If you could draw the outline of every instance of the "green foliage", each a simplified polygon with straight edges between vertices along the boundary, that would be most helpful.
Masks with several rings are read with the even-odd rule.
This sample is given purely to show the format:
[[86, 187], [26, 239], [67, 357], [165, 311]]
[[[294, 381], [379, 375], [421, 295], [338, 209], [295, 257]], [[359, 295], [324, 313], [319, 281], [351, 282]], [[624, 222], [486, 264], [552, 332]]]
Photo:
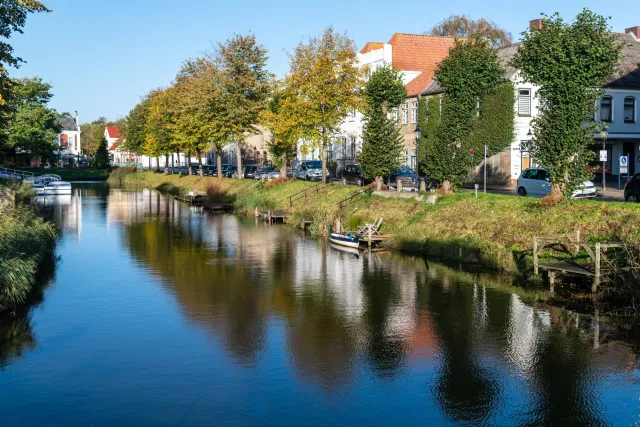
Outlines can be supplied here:
[[374, 71], [366, 82], [363, 92], [363, 98], [366, 103], [363, 131], [362, 137], [363, 141], [362, 150], [358, 158], [358, 162], [361, 166], [365, 176], [372, 179], [381, 177], [394, 171], [400, 164], [400, 159], [403, 149], [403, 139], [393, 120], [389, 118], [387, 112], [389, 107], [396, 107], [405, 101], [407, 95], [405, 87], [402, 81], [402, 73], [398, 70], [385, 66]]
[[25, 153], [30, 157], [39, 157], [44, 160], [52, 161], [58, 157], [54, 154], [61, 148], [56, 143], [56, 139], [61, 130], [61, 126], [58, 122], [58, 114], [53, 110], [44, 105], [28, 103], [20, 106], [11, 122], [9, 138], [9, 144], [13, 150], [19, 150]]
[[427, 107], [429, 100], [436, 98], [429, 98], [421, 97], [418, 102], [418, 115], [417, 122], [422, 134], [417, 145], [417, 160], [419, 169], [418, 173], [425, 173], [426, 161], [427, 155], [426, 151], [427, 129], [429, 125], [427, 118]]
[[107, 168], [110, 164], [110, 160], [108, 151], [107, 140], [103, 137], [96, 151], [94, 159], [94, 167], [101, 169]]
[[512, 65], [520, 69], [524, 79], [540, 87], [537, 95], [540, 99], [539, 114], [533, 122], [532, 152], [539, 165], [547, 168], [554, 188], [567, 196], [590, 175], [585, 169], [593, 155], [587, 146], [593, 142], [593, 134], [599, 131], [600, 126], [593, 122], [597, 100], [603, 95], [599, 87], [614, 70], [620, 54], [621, 45], [616, 43], [615, 35], [610, 32], [606, 18], [585, 9], [576, 16], [574, 23], [566, 23], [556, 14], [545, 17], [541, 31], [533, 28], [525, 32], [522, 44], [513, 60]]
[[153, 156], [157, 154], [153, 153], [145, 153], [146, 133], [146, 124], [150, 103], [149, 98], [145, 98], [131, 110], [125, 119], [125, 126], [121, 129], [125, 140], [124, 147], [127, 151], [139, 154], [149, 154]]
[[459, 187], [467, 180], [471, 169], [483, 161], [484, 144], [488, 145], [488, 155], [495, 154], [511, 144], [514, 133], [514, 89], [511, 83], [504, 81], [503, 72], [496, 50], [484, 40], [473, 39], [464, 41], [457, 41], [447, 57], [440, 63], [436, 72], [436, 78], [445, 91], [440, 109], [440, 99], [429, 100], [425, 126], [423, 130], [426, 140], [426, 163], [424, 168], [431, 178], [441, 182], [449, 181], [454, 187]]
[[395, 125], [394, 121], [379, 113], [375, 113], [365, 116], [362, 137], [363, 141], [362, 150], [358, 157], [358, 161], [364, 173], [365, 177], [372, 179], [386, 175], [398, 168], [403, 149], [403, 139]]

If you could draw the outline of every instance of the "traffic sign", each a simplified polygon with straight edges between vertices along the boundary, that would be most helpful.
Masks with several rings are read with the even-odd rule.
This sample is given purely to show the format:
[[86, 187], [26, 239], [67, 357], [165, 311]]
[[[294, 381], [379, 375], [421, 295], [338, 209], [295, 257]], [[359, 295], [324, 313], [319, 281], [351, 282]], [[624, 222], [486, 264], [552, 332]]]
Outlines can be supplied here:
[[608, 151], [606, 150], [600, 150], [600, 161], [602, 162], [606, 162], [607, 160], [607, 155]]
[[620, 174], [624, 174], [628, 173], [628, 156], [620, 156]]

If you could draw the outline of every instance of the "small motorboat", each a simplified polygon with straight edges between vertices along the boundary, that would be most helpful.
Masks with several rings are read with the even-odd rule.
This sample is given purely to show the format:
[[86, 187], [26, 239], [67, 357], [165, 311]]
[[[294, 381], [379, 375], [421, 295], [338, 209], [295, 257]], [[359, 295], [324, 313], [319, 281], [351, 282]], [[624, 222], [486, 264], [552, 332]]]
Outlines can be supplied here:
[[357, 248], [348, 247], [335, 244], [330, 242], [329, 245], [333, 250], [346, 254], [351, 255], [358, 259], [360, 255], [360, 250]]
[[352, 233], [341, 233], [333, 232], [330, 226], [329, 231], [329, 241], [335, 244], [353, 248], [359, 248], [360, 244], [360, 240], [359, 237]]
[[45, 175], [39, 176], [34, 179], [32, 185], [37, 195], [71, 195], [72, 192], [71, 183], [63, 181], [59, 175], [51, 174], [47, 174]]

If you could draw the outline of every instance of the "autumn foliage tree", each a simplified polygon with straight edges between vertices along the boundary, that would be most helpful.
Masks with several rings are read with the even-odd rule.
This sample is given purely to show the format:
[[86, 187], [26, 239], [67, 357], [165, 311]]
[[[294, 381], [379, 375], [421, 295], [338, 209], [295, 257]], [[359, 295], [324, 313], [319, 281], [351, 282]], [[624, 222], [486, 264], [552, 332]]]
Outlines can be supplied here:
[[290, 70], [285, 79], [285, 95], [281, 105], [295, 117], [300, 134], [308, 143], [320, 148], [322, 159], [322, 182], [326, 184], [327, 174], [327, 148], [334, 138], [339, 126], [349, 112], [362, 107], [361, 99], [358, 93], [363, 81], [363, 71], [358, 65], [354, 42], [345, 35], [337, 33], [330, 27], [319, 37], [313, 38], [306, 43], [300, 43], [290, 58]]
[[465, 15], [451, 15], [443, 20], [431, 29], [428, 34], [436, 36], [448, 36], [460, 38], [480, 38], [486, 40], [494, 47], [504, 47], [512, 44], [512, 35], [492, 21], [482, 18], [475, 20]]
[[274, 164], [280, 167], [280, 176], [285, 178], [287, 163], [292, 157], [296, 150], [297, 143], [300, 136], [300, 130], [294, 113], [291, 108], [293, 104], [285, 101], [287, 95], [285, 91], [279, 90], [274, 93], [261, 117], [261, 123], [268, 128], [271, 134], [271, 139], [267, 142], [268, 149], [272, 155]]

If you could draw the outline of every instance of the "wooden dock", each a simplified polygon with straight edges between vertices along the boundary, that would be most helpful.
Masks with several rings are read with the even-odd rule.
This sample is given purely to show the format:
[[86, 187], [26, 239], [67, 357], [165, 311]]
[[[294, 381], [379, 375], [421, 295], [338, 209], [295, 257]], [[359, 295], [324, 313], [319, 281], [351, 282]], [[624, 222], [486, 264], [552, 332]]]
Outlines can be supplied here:
[[277, 223], [283, 223], [286, 221], [286, 217], [290, 214], [288, 212], [281, 210], [270, 210], [260, 211], [256, 206], [255, 211], [255, 218], [262, 218], [270, 224]]
[[203, 210], [207, 211], [211, 213], [229, 213], [233, 212], [234, 208], [232, 204], [226, 203], [207, 203], [203, 205]]
[[197, 194], [195, 195], [188, 195], [184, 196], [180, 195], [174, 197], [175, 200], [186, 203], [192, 205], [200, 206], [204, 204], [206, 200], [206, 196], [202, 194]]
[[[540, 269], [547, 271], [549, 276], [550, 292], [554, 294], [554, 287], [556, 278], [560, 274], [577, 277], [593, 278], [592, 292], [596, 293], [602, 279], [602, 260], [603, 256], [609, 249], [622, 247], [623, 245], [619, 243], [591, 243], [581, 242], [579, 230], [575, 233], [546, 236], [537, 236], [533, 237], [533, 258], [534, 274], [538, 275]], [[561, 260], [556, 262], [544, 263], [539, 263], [539, 254], [546, 249], [550, 249], [575, 256], [583, 249], [588, 255], [592, 265], [580, 264], [567, 260]]]

